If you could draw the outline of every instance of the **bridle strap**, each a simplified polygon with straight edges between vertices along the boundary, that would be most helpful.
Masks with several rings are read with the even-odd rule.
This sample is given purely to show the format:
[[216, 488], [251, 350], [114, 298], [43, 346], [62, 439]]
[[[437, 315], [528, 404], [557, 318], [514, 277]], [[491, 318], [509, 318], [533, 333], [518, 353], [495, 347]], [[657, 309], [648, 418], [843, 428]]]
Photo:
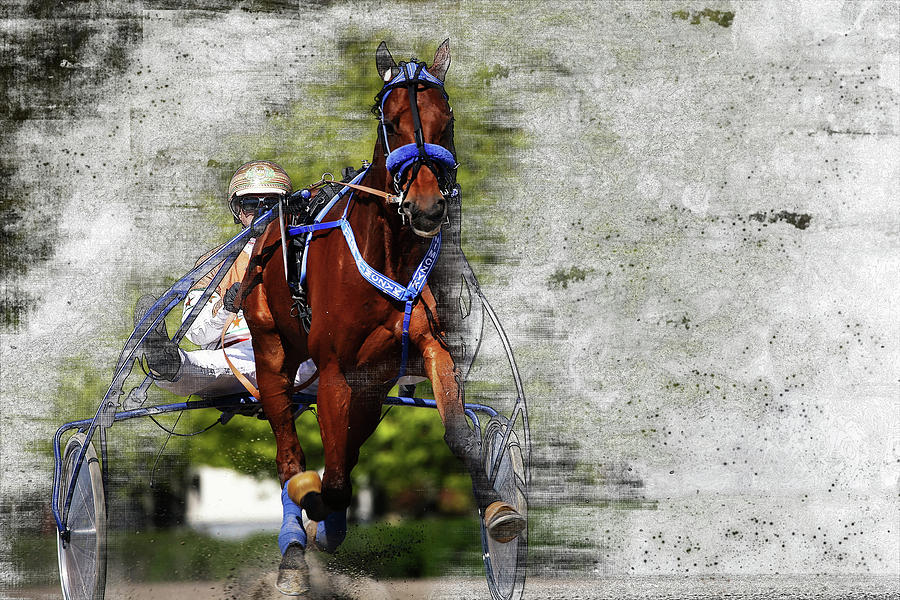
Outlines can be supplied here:
[[[392, 80], [384, 85], [382, 89], [375, 97], [379, 107], [379, 117], [381, 124], [379, 128], [379, 135], [382, 139], [384, 156], [387, 157], [391, 150], [387, 138], [386, 126], [384, 120], [384, 103], [388, 95], [395, 89], [401, 87], [406, 87], [408, 92], [410, 105], [415, 126], [414, 136], [417, 146], [421, 147], [424, 142], [418, 111], [416, 97], [419, 85], [439, 88], [446, 98], [446, 93], [443, 88], [443, 83], [432, 76], [425, 68], [425, 63], [412, 58], [411, 62], [401, 62], [399, 66], [401, 72]], [[413, 65], [415, 69], [410, 77], [410, 69]]]
[[426, 157], [424, 150], [424, 137], [418, 107], [418, 103], [417, 99], [419, 78], [424, 65], [423, 63], [418, 63], [415, 74], [411, 80], [407, 78], [407, 89], [411, 114], [413, 120], [414, 130], [414, 140], [418, 149], [420, 158], [424, 160]]

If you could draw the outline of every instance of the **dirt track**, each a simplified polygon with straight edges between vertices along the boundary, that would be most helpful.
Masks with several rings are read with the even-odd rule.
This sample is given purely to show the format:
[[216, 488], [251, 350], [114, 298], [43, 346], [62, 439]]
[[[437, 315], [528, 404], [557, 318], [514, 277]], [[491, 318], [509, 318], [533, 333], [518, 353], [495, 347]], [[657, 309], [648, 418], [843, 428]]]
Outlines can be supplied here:
[[[254, 570], [247, 570], [235, 574], [222, 581], [194, 581], [167, 583], [148, 583], [124, 581], [119, 578], [107, 580], [106, 599], [111, 600], [283, 600], [287, 598], [275, 589], [276, 570], [267, 573]], [[382, 582], [366, 577], [337, 574], [326, 571], [315, 557], [309, 561], [312, 591], [308, 600], [412, 600], [432, 597], [433, 593], [446, 588], [449, 582], [438, 580], [389, 580]], [[61, 597], [60, 587], [46, 587], [9, 591], [10, 597], [25, 600], [55, 600]], [[472, 591], [465, 593], [466, 597], [478, 597], [482, 589], [484, 598], [490, 598], [485, 582], [479, 578], [461, 582]]]
[[[190, 582], [114, 585], [108, 587], [106, 595], [107, 600], [217, 600], [230, 599], [255, 600], [286, 599], [274, 587], [275, 576], [273, 574], [254, 583]], [[366, 582], [356, 581], [345, 588], [333, 586], [318, 589], [310, 598], [321, 599], [327, 598], [412, 600], [429, 597], [436, 582], [422, 581], [405, 582], [401, 581], [383, 583], [371, 581]], [[46, 587], [10, 591], [10, 598], [28, 600], [57, 600], [62, 596], [58, 587]]]
[[[900, 587], [895, 577], [863, 575], [834, 576], [796, 575], [759, 575], [755, 576], [704, 576], [682, 577], [674, 576], [606, 578], [588, 576], [577, 579], [529, 579], [526, 583], [525, 598], [529, 600], [680, 600], [684, 599], [709, 600], [728, 597], [734, 600], [766, 600], [780, 598], [820, 600], [841, 599], [895, 599], [900, 597]], [[312, 583], [314, 589], [308, 600], [336, 599], [383, 600], [429, 600], [490, 599], [484, 580], [454, 578], [423, 580], [378, 582], [368, 579], [330, 575], [326, 581], [323, 572], [314, 569]], [[261, 578], [236, 578], [229, 583], [215, 582], [196, 582], [114, 585], [108, 586], [106, 598], [110, 600], [282, 600], [286, 598], [275, 590], [273, 573]], [[60, 599], [59, 587], [46, 588], [11, 591], [9, 598], [35, 600]]]

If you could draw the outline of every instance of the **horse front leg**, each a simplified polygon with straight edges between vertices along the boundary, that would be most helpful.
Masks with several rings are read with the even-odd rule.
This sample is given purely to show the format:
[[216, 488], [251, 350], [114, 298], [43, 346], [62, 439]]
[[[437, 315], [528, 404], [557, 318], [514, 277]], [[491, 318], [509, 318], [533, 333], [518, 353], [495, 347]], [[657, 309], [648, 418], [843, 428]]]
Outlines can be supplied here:
[[325, 467], [321, 485], [321, 494], [311, 494], [305, 497], [303, 506], [311, 520], [318, 521], [315, 531], [309, 530], [310, 544], [314, 539], [316, 548], [333, 553], [343, 540], [347, 531], [346, 514], [352, 499], [351, 471], [358, 461], [361, 446], [374, 431], [379, 421], [381, 402], [377, 392], [370, 387], [365, 374], [359, 382], [354, 381], [352, 386], [334, 361], [330, 361], [321, 368], [317, 405], [317, 410], [323, 447]]
[[281, 338], [275, 333], [254, 333], [253, 342], [261, 406], [273, 432], [277, 445], [276, 458], [277, 474], [282, 485], [296, 475], [306, 470], [306, 461], [296, 433], [292, 403], [292, 393], [294, 376], [299, 366], [299, 358], [289, 357], [283, 347]]
[[303, 525], [300, 506], [291, 499], [287, 483], [306, 473], [306, 461], [296, 433], [292, 401], [293, 380], [302, 358], [296, 351], [289, 350], [285, 340], [276, 328], [262, 286], [256, 286], [244, 301], [244, 312], [251, 327], [261, 406], [273, 432], [276, 442], [276, 463], [279, 479], [282, 485], [283, 522], [278, 537], [278, 545], [282, 555], [276, 583], [277, 589], [286, 595], [299, 596], [304, 594], [310, 589], [309, 572], [304, 556], [307, 538]]
[[489, 534], [496, 540], [507, 542], [516, 537], [527, 526], [524, 517], [510, 504], [502, 501], [490, 482], [481, 462], [480, 451], [480, 442], [474, 429], [469, 426], [464, 410], [463, 389], [460, 372], [446, 348], [432, 337], [422, 345], [422, 354], [426, 373], [431, 381], [438, 410], [445, 428], [444, 439], [453, 454], [463, 461], [472, 479], [475, 500]]
[[241, 307], [251, 333], [261, 405], [275, 437], [277, 446], [276, 461], [278, 475], [282, 485], [296, 474], [305, 471], [305, 457], [296, 434], [292, 404], [292, 393], [294, 378], [301, 362], [307, 356], [306, 341], [298, 325], [290, 315], [290, 295], [281, 270], [281, 247], [277, 229], [271, 227], [256, 241], [254, 253], [242, 282], [241, 295]]
[[[308, 541], [302, 521], [301, 508], [290, 496], [290, 483], [307, 474], [305, 456], [299, 443], [295, 428], [291, 394], [293, 386], [293, 375], [298, 365], [285, 356], [279, 339], [259, 336], [262, 340], [261, 345], [267, 350], [256, 353], [257, 377], [263, 411], [269, 422], [276, 440], [276, 462], [279, 478], [283, 486], [282, 495], [283, 519], [277, 540], [282, 556], [276, 583], [276, 588], [284, 594], [295, 596], [303, 595], [310, 589], [309, 572], [304, 556]], [[316, 480], [318, 475], [312, 472]]]

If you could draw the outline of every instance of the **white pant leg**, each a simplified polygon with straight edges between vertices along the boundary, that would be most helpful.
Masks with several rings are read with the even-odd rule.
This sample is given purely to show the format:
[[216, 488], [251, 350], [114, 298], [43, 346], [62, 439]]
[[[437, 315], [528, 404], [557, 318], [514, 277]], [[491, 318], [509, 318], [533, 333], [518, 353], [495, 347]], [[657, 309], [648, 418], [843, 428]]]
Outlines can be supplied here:
[[[197, 395], [203, 397], [215, 397], [247, 392], [244, 386], [237, 379], [229, 366], [221, 349], [214, 350], [200, 350], [188, 352], [179, 349], [182, 359], [182, 366], [175, 381], [170, 382], [162, 380], [155, 382], [159, 387], [179, 396]], [[248, 340], [229, 347], [225, 350], [234, 366], [256, 386], [256, 371], [252, 343]], [[305, 382], [315, 370], [315, 364], [310, 359], [301, 365], [294, 385]], [[315, 395], [318, 386], [317, 380], [303, 391]]]
[[[227, 363], [222, 350], [200, 350], [188, 352], [179, 349], [183, 361], [175, 381], [170, 382], [161, 380], [156, 382], [157, 386], [179, 396], [198, 395], [204, 397], [213, 397], [246, 392], [242, 384], [237, 380]], [[226, 349], [230, 361], [256, 386], [255, 365], [251, 342], [246, 340]]]
[[[308, 359], [300, 365], [295, 381], [295, 387], [304, 383], [316, 372], [316, 366], [312, 359]], [[317, 393], [319, 380], [318, 375], [314, 381], [300, 391], [300, 393], [315, 396]]]

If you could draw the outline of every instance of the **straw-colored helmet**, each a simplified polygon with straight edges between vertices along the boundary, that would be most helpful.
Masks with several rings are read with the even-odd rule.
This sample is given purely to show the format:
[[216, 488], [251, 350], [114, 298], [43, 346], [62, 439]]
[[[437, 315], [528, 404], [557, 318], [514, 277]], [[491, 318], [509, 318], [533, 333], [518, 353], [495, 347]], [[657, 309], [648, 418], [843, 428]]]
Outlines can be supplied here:
[[237, 220], [240, 204], [235, 199], [241, 196], [259, 194], [270, 194], [275, 193], [283, 195], [290, 194], [292, 190], [291, 179], [282, 167], [272, 161], [251, 161], [238, 168], [231, 179], [228, 190], [227, 201], [232, 212]]

